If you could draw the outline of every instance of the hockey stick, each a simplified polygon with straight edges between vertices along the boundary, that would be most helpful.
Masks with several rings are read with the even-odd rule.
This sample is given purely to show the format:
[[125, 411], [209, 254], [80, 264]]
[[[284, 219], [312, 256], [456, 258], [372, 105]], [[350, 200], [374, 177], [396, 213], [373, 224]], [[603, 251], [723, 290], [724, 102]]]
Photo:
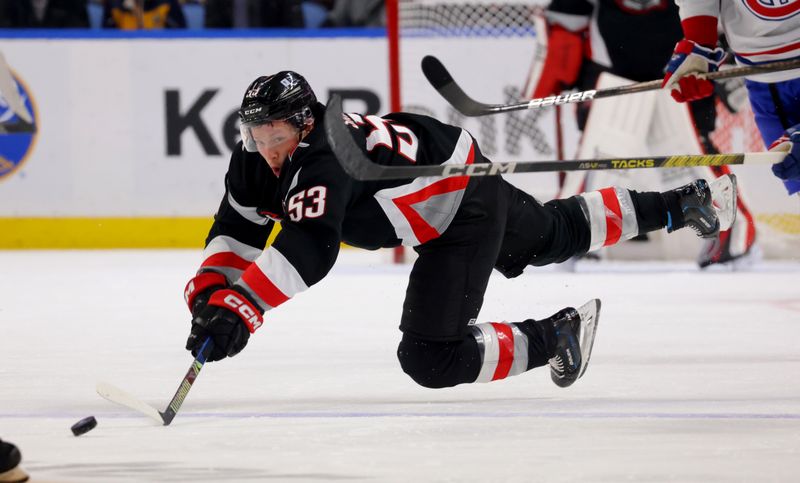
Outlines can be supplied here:
[[782, 161], [786, 154], [782, 152], [769, 152], [701, 155], [680, 155], [653, 157], [593, 159], [550, 161], [529, 161], [470, 164], [415, 165], [407, 166], [389, 166], [373, 163], [356, 143], [344, 121], [340, 96], [332, 95], [328, 103], [324, 118], [326, 136], [334, 154], [344, 170], [355, 179], [364, 181], [371, 180], [404, 179], [428, 176], [491, 176], [514, 173], [565, 171], [587, 171], [621, 169], [662, 168], [754, 164], [772, 164]]
[[208, 338], [203, 344], [172, 399], [165, 410], [161, 412], [130, 394], [110, 384], [101, 382], [96, 385], [96, 390], [99, 395], [108, 400], [139, 412], [149, 417], [160, 424], [167, 426], [172, 422], [204, 364], [213, 347], [212, 339]]
[[[520, 110], [535, 109], [551, 106], [572, 103], [578, 103], [596, 99], [661, 89], [662, 79], [597, 90], [590, 90], [540, 98], [505, 105], [499, 104], [487, 104], [479, 102], [469, 97], [455, 81], [443, 64], [436, 57], [428, 55], [424, 57], [421, 64], [423, 73], [430, 83], [453, 107], [466, 116], [472, 117]], [[780, 61], [757, 65], [736, 67], [705, 74], [703, 77], [709, 80], [723, 79], [795, 69], [800, 67], [800, 58], [786, 61]]]

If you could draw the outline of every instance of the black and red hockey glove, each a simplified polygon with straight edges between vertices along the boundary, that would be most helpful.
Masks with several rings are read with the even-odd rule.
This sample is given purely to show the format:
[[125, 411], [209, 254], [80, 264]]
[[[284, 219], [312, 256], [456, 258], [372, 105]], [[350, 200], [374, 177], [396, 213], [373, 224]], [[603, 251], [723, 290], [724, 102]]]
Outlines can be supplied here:
[[219, 273], [211, 271], [199, 273], [188, 282], [184, 292], [184, 298], [193, 317], [195, 317], [205, 308], [212, 293], [220, 289], [227, 288], [228, 284], [225, 276]]
[[186, 347], [196, 357], [199, 350], [207, 338], [213, 338], [214, 348], [206, 360], [210, 362], [219, 360], [236, 355], [245, 347], [251, 334], [263, 324], [262, 312], [239, 287], [235, 287], [217, 290], [212, 293], [206, 305], [197, 316], [193, 317], [190, 335], [187, 340]]

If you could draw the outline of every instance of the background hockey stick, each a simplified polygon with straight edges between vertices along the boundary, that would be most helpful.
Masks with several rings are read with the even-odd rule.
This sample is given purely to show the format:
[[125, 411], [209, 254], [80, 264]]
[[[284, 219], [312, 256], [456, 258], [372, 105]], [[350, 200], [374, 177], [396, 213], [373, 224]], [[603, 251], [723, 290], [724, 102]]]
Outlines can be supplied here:
[[490, 176], [514, 173], [564, 171], [582, 171], [624, 169], [657, 168], [753, 164], [772, 164], [782, 161], [786, 154], [782, 152], [770, 152], [702, 155], [679, 155], [655, 157], [596, 159], [576, 160], [501, 162], [486, 164], [458, 164], [391, 166], [380, 165], [373, 163], [356, 143], [344, 121], [340, 96], [334, 94], [329, 100], [324, 118], [325, 132], [334, 154], [345, 171], [352, 177], [358, 180], [408, 179], [424, 176]]
[[[463, 114], [472, 117], [519, 110], [536, 109], [550, 106], [583, 102], [594, 99], [661, 89], [662, 79], [597, 90], [590, 90], [540, 98], [505, 105], [481, 103], [468, 96], [455, 81], [451, 75], [440, 61], [436, 57], [428, 55], [424, 57], [421, 64], [424, 75], [435, 89], [456, 109]], [[741, 66], [709, 73], [702, 77], [710, 80], [731, 78], [800, 68], [800, 58], [787, 61], [781, 61], [751, 66]]]
[[172, 422], [204, 364], [213, 347], [212, 339], [208, 338], [203, 344], [172, 399], [165, 410], [161, 412], [128, 393], [110, 384], [99, 382], [96, 387], [97, 394], [110, 401], [122, 405], [139, 412], [149, 417], [160, 424], [167, 426]]

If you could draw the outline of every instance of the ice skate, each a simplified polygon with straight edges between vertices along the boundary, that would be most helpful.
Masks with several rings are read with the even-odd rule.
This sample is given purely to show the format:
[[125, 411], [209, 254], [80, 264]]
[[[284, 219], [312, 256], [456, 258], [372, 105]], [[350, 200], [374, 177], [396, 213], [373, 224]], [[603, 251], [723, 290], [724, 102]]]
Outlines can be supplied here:
[[19, 483], [28, 481], [28, 476], [19, 466], [21, 459], [21, 455], [17, 447], [10, 443], [0, 440], [0, 483]]
[[707, 240], [698, 258], [698, 264], [701, 269], [713, 269], [713, 267], [722, 267], [721, 270], [746, 270], [759, 263], [763, 257], [763, 253], [758, 244], [751, 240], [746, 247], [744, 252], [736, 253], [732, 250], [732, 239], [731, 232], [726, 232], [722, 231], [719, 238]]
[[588, 366], [596, 331], [601, 303], [599, 299], [593, 299], [577, 309], [571, 308], [566, 308], [541, 323], [552, 323], [557, 341], [555, 353], [549, 361], [552, 381], [560, 387], [568, 387], [584, 374]]
[[[718, 236], [720, 231], [728, 230], [735, 219], [736, 213], [736, 177], [732, 174], [727, 174], [716, 179], [710, 184], [703, 179], [699, 179], [672, 191], [678, 195], [681, 209], [684, 217], [685, 225], [691, 228], [702, 238], [713, 238]], [[669, 226], [668, 231], [673, 231]]]

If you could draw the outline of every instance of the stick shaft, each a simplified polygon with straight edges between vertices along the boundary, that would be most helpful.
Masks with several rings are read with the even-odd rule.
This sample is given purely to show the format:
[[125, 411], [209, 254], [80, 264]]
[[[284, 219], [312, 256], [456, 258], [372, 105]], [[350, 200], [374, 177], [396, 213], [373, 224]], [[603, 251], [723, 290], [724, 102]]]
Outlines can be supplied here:
[[[622, 86], [613, 87], [597, 90], [589, 90], [507, 104], [487, 104], [474, 100], [464, 92], [444, 66], [436, 57], [426, 56], [422, 62], [422, 69], [425, 76], [433, 86], [453, 107], [466, 116], [477, 116], [522, 110], [535, 109], [558, 105], [584, 102], [597, 99], [661, 89], [662, 79], [655, 80]], [[800, 68], [800, 59], [786, 60], [751, 66], [741, 66], [709, 73], [702, 77], [711, 80], [723, 79], [796, 69]]]
[[330, 145], [338, 161], [349, 175], [358, 180], [408, 179], [427, 176], [494, 176], [503, 174], [562, 171], [587, 171], [654, 168], [666, 168], [753, 164], [770, 164], [780, 162], [787, 153], [774, 152], [696, 155], [680, 155], [653, 157], [617, 158], [586, 160], [496, 162], [496, 163], [392, 166], [374, 164], [356, 143], [342, 119], [341, 97], [333, 95], [329, 101], [324, 118], [325, 130]]
[[201, 347], [196, 357], [184, 377], [175, 394], [165, 410], [160, 413], [163, 419], [165, 426], [170, 424], [176, 415], [206, 361], [207, 357], [213, 349], [213, 342], [211, 338], [207, 338]]

